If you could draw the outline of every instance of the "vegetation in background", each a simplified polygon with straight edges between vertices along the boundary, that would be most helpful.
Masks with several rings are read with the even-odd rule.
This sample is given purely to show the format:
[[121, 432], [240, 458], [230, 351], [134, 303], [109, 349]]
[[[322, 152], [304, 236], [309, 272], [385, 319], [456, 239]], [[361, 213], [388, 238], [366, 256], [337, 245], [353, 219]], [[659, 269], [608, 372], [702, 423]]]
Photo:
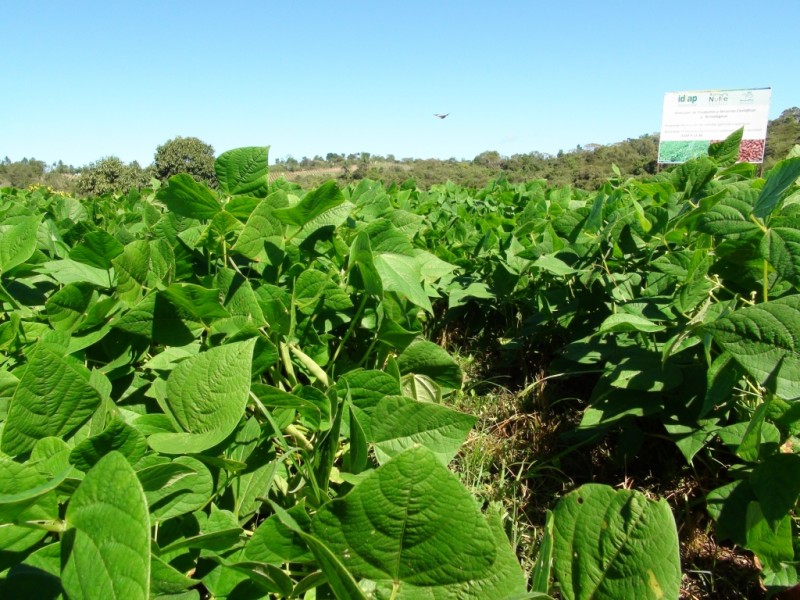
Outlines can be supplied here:
[[[570, 186], [587, 190], [596, 190], [604, 184], [613, 165], [618, 167], [623, 177], [643, 177], [656, 174], [657, 167], [659, 135], [650, 134], [609, 145], [588, 144], [569, 151], [559, 151], [556, 156], [535, 152], [504, 157], [495, 151], [483, 152], [471, 160], [448, 160], [383, 157], [363, 153], [346, 155], [329, 153], [324, 160], [320, 157], [296, 159], [291, 158], [278, 162], [273, 170], [273, 177], [281, 175], [304, 186], [315, 186], [334, 176], [346, 183], [365, 178], [380, 180], [388, 184], [400, 185], [408, 181], [423, 189], [449, 181], [465, 187], [484, 187], [489, 181], [500, 179], [513, 183], [520, 183], [534, 179], [542, 179], [552, 186]], [[763, 169], [768, 170], [784, 157], [793, 145], [800, 143], [800, 108], [790, 108], [768, 124], [768, 138]]]
[[149, 185], [150, 176], [147, 170], [143, 169], [136, 161], [126, 164], [114, 155], [102, 159], [83, 168], [77, 178], [76, 187], [78, 193], [95, 196], [117, 192], [126, 193]]
[[[745, 590], [749, 597], [787, 590], [799, 583], [796, 521], [799, 473], [800, 290], [800, 146], [761, 178], [753, 165], [737, 163], [741, 130], [700, 158], [650, 178], [626, 178], [618, 169], [597, 191], [497, 180], [475, 190], [449, 182], [426, 189], [363, 180], [340, 189], [333, 180], [306, 191], [283, 180], [268, 184], [267, 147], [227, 151], [215, 161], [218, 190], [180, 173], [158, 189], [77, 199], [45, 190], [0, 189], [0, 522], [0, 591], [4, 597], [88, 597], [95, 593], [126, 598], [274, 597], [405, 598], [677, 597], [680, 590]], [[693, 544], [710, 536], [716, 546], [753, 556], [751, 577], [729, 585], [716, 570], [704, 581]]]
[[75, 185], [77, 169], [69, 165], [65, 165], [60, 161], [51, 165], [45, 163], [34, 158], [24, 159], [13, 162], [6, 156], [0, 163], [0, 186], [7, 186], [23, 188], [33, 185], [41, 185], [68, 192], [75, 192]]
[[[552, 186], [571, 186], [592, 191], [603, 185], [614, 164], [624, 177], [642, 177], [655, 174], [657, 168], [658, 136], [650, 134], [605, 146], [591, 143], [553, 156], [538, 152], [503, 157], [496, 151], [483, 152], [471, 160], [446, 160], [409, 158], [397, 159], [394, 155], [378, 156], [365, 152], [346, 154], [329, 153], [324, 156], [278, 159], [272, 170], [271, 178], [283, 177], [306, 188], [319, 186], [331, 177], [345, 184], [367, 178], [398, 185], [407, 184], [425, 189], [450, 181], [462, 186], [479, 188], [496, 179], [519, 183], [535, 179], [544, 179]], [[149, 175], [142, 185], [147, 185], [151, 175], [165, 182], [172, 175], [184, 172], [214, 188], [216, 184], [213, 171], [214, 153], [211, 146], [194, 137], [177, 137], [157, 147], [154, 163], [145, 169]], [[67, 192], [76, 192], [76, 173], [93, 166], [77, 168], [60, 163], [49, 166], [30, 158], [13, 163], [7, 158], [0, 165], [0, 186], [26, 187], [37, 183]], [[796, 144], [800, 143], [800, 107], [786, 110], [768, 125], [768, 138], [763, 169], [768, 170]], [[113, 186], [98, 183], [95, 188], [109, 189]], [[101, 183], [104, 179], [95, 174], [94, 179]]]
[[196, 181], [205, 183], [213, 188], [217, 187], [217, 181], [214, 169], [215, 157], [213, 147], [195, 137], [182, 137], [178, 136], [157, 147], [152, 167], [152, 171], [155, 177], [164, 182], [175, 174], [184, 173], [191, 175]]

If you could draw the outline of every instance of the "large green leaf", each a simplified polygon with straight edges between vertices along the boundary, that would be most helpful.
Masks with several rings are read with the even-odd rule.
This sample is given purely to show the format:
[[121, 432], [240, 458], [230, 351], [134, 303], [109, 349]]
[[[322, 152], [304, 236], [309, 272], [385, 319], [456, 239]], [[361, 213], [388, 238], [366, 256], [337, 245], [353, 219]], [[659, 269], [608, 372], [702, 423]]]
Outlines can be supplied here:
[[100, 404], [101, 399], [99, 393], [89, 382], [90, 372], [80, 364], [65, 358], [61, 347], [41, 341], [31, 352], [27, 366], [11, 399], [0, 448], [7, 454], [15, 456], [31, 450], [38, 439], [50, 436], [68, 436], [91, 416]]
[[766, 568], [775, 571], [780, 569], [782, 564], [791, 562], [794, 558], [792, 517], [788, 513], [774, 523], [770, 523], [762, 513], [762, 508], [758, 502], [750, 502], [747, 508], [746, 519], [747, 542], [746, 547], [755, 553]]
[[179, 363], [167, 380], [167, 404], [171, 415], [183, 431], [176, 433], [156, 433], [150, 436], [149, 444], [155, 451], [167, 454], [181, 454], [201, 452], [223, 441], [235, 428], [244, 414], [250, 388], [252, 357], [256, 339], [229, 344], [214, 348]]
[[269, 146], [262, 147], [243, 147], [225, 152], [218, 157], [213, 165], [222, 192], [231, 195], [249, 195], [262, 198], [267, 195], [268, 187], [268, 156]]
[[94, 296], [94, 288], [88, 283], [71, 283], [49, 297], [45, 304], [48, 320], [53, 328], [59, 331], [72, 331], [85, 317], [96, 298]]
[[800, 230], [787, 227], [776, 227], [768, 230], [766, 234], [762, 239], [760, 246], [761, 255], [774, 267], [778, 274], [796, 287], [800, 287]]
[[765, 461], [755, 466], [750, 479], [751, 486], [760, 504], [763, 515], [771, 524], [784, 518], [795, 506], [800, 495], [800, 456], [793, 454], [778, 454], [770, 457]]
[[733, 164], [739, 158], [740, 149], [744, 128], [742, 127], [733, 132], [724, 140], [720, 142], [710, 144], [708, 151], [708, 156], [714, 159], [721, 166], [728, 166]]
[[412, 447], [368, 475], [346, 497], [325, 504], [312, 521], [312, 533], [325, 543], [356, 577], [401, 585], [405, 583], [434, 587], [480, 580], [489, 576], [496, 562], [498, 550], [492, 531], [471, 497], [455, 476], [446, 469], [431, 452], [421, 447]]
[[274, 210], [273, 214], [283, 223], [300, 227], [304, 226], [324, 213], [344, 203], [346, 199], [334, 181], [332, 180], [309, 192], [294, 206]]
[[360, 232], [353, 241], [350, 248], [350, 261], [351, 265], [357, 267], [361, 280], [361, 285], [366, 292], [378, 296], [382, 296], [383, 290], [380, 276], [375, 266], [369, 238], [366, 233]]
[[417, 340], [408, 346], [400, 355], [397, 360], [401, 374], [412, 373], [426, 375], [443, 387], [455, 389], [460, 389], [463, 381], [463, 374], [459, 366], [447, 352], [435, 343], [423, 340]]
[[[416, 586], [406, 583], [399, 586], [395, 596], [396, 600], [522, 600], [530, 598], [539, 598], [549, 600], [550, 596], [543, 593], [537, 595], [534, 589], [531, 594], [526, 593], [526, 578], [519, 565], [518, 560], [506, 537], [500, 510], [491, 506], [487, 518], [497, 550], [496, 560], [492, 568], [483, 577], [464, 582], [441, 586]], [[378, 586], [378, 597], [382, 600], [391, 598], [394, 585], [387, 582]]]
[[70, 462], [78, 469], [87, 472], [105, 455], [112, 451], [116, 451], [126, 457], [131, 464], [135, 464], [145, 453], [147, 449], [147, 445], [144, 435], [117, 417], [112, 420], [104, 430], [98, 434], [83, 440], [74, 447], [70, 454]]
[[284, 231], [285, 227], [274, 214], [275, 209], [285, 206], [287, 202], [286, 193], [282, 190], [274, 193], [262, 200], [249, 216], [234, 246], [234, 250], [253, 260], [259, 261], [266, 260], [277, 262], [282, 259], [282, 252], [284, 244]]
[[791, 187], [800, 176], [800, 157], [794, 157], [782, 161], [776, 164], [769, 172], [767, 176], [766, 183], [762, 189], [753, 209], [753, 213], [756, 217], [763, 218], [769, 215], [775, 208], [782, 198], [784, 193]]
[[175, 283], [159, 292], [169, 300], [180, 310], [207, 324], [216, 319], [230, 317], [229, 313], [222, 307], [219, 290], [190, 283]]
[[104, 230], [90, 232], [83, 238], [82, 242], [74, 247], [70, 252], [69, 257], [73, 260], [89, 265], [96, 268], [108, 270], [112, 265], [112, 260], [122, 253], [124, 246], [115, 238]]
[[137, 472], [147, 498], [153, 520], [162, 522], [174, 517], [200, 509], [208, 503], [214, 491], [214, 481], [208, 468], [198, 460], [189, 456], [180, 456], [170, 462], [163, 457], [149, 456], [144, 459], [148, 464]]
[[679, 548], [676, 526], [668, 504], [663, 499], [657, 502], [649, 500], [641, 493], [631, 490], [617, 490], [605, 485], [587, 484], [563, 497], [557, 505], [555, 511], [554, 568], [564, 599], [616, 600], [621, 598], [654, 599], [677, 598], [680, 590], [681, 576]]
[[[48, 499], [43, 497], [48, 496], [68, 476], [69, 468], [62, 469], [53, 477], [49, 479], [42, 474], [31, 464], [16, 462], [0, 455], [0, 522], [6, 525], [12, 522], [22, 515], [35, 504], [41, 503], [43, 508], [47, 507], [52, 508], [50, 518], [57, 517], [57, 507], [55, 495]], [[0, 546], [1, 551], [10, 551], [8, 547]]]
[[373, 254], [373, 262], [382, 283], [384, 290], [398, 293], [413, 303], [431, 313], [433, 312], [430, 300], [422, 285], [422, 266], [415, 258], [400, 254], [386, 252]]
[[0, 225], [0, 275], [28, 260], [36, 249], [36, 234], [40, 219], [35, 216], [28, 216], [7, 225]]
[[148, 599], [150, 584], [150, 520], [146, 499], [135, 473], [126, 458], [117, 452], [112, 452], [100, 460], [88, 474], [71, 498], [66, 513], [66, 520], [69, 530], [62, 544], [62, 583], [70, 600], [103, 598], [125, 600]]
[[416, 444], [424, 446], [433, 453], [443, 465], [447, 465], [459, 450], [476, 420], [474, 416], [459, 412], [442, 405], [421, 402], [402, 396], [387, 396], [380, 401], [371, 415], [371, 437], [378, 461], [382, 463], [399, 454], [404, 450]]
[[724, 317], [703, 326], [701, 330], [711, 335], [716, 343], [726, 351], [753, 377], [762, 385], [766, 386], [785, 399], [800, 398], [800, 296], [795, 295], [764, 303], [739, 309]]
[[212, 191], [204, 184], [196, 181], [190, 174], [178, 174], [169, 178], [167, 186], [160, 189], [156, 195], [157, 199], [167, 205], [169, 210], [181, 216], [202, 220], [210, 220], [223, 209]]
[[112, 261], [117, 274], [117, 293], [122, 300], [132, 304], [138, 303], [145, 288], [154, 286], [159, 283], [169, 284], [175, 269], [175, 259], [172, 247], [166, 240], [154, 240], [150, 242], [143, 240], [137, 240], [126, 245], [122, 253]]

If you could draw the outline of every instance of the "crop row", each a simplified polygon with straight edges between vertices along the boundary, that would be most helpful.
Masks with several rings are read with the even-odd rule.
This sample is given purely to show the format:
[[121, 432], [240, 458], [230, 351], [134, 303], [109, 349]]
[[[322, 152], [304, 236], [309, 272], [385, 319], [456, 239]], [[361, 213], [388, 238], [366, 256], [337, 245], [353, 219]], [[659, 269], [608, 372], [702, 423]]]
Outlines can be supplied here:
[[40, 190], [0, 190], [0, 550], [0, 589], [6, 597], [221, 598], [541, 598], [557, 587], [562, 597], [677, 597], [681, 577], [675, 523], [666, 502], [592, 483], [565, 495], [548, 517], [535, 570], [524, 574], [505, 536], [498, 506], [480, 508], [448, 467], [476, 420], [447, 406], [446, 397], [461, 390], [464, 377], [457, 360], [430, 339], [447, 323], [481, 324], [475, 335], [492, 335], [505, 350], [551, 347], [550, 368], [562, 375], [595, 373], [594, 387], [578, 433], [589, 437], [655, 420], [690, 462], [725, 446], [734, 465], [707, 500], [719, 534], [757, 554], [767, 586], [778, 588], [796, 584], [794, 510], [800, 492], [796, 449], [800, 319], [800, 240], [797, 184], [800, 158], [788, 158], [761, 180], [748, 164], [735, 164], [740, 142], [735, 136], [711, 148], [711, 155], [645, 182], [612, 179], [596, 194], [547, 187], [541, 182], [468, 190], [445, 184], [427, 191], [366, 181], [341, 190], [332, 181], [308, 192], [283, 181], [267, 183], [267, 148], [244, 148], [225, 153], [215, 162], [219, 191], [178, 174], [158, 189], [81, 200]]

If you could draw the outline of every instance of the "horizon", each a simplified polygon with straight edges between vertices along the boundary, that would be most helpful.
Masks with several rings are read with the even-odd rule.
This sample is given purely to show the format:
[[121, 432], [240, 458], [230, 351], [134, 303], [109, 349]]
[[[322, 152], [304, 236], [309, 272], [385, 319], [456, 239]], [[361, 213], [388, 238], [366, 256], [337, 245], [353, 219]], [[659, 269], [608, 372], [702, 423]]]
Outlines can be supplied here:
[[[651, 8], [626, 0], [611, 7], [583, 1], [567, 7], [506, 0], [490, 5], [410, 2], [397, 11], [360, 0], [343, 7], [319, 0], [299, 6], [267, 6], [235, 1], [224, 10], [207, 1], [164, 3], [147, 0], [126, 6], [87, 1], [77, 6], [43, 3], [7, 6], [5, 46], [24, 49], [3, 67], [3, 75], [15, 85], [0, 100], [0, 156], [16, 161], [26, 158], [83, 167], [109, 155], [145, 166], [152, 163], [157, 146], [177, 137], [196, 137], [212, 146], [216, 154], [241, 146], [270, 146], [270, 160], [359, 153], [412, 159], [469, 160], [488, 150], [507, 156], [537, 152], [552, 155], [592, 144], [608, 145], [659, 132], [664, 94], [677, 91], [772, 87], [771, 120], [800, 103], [800, 82], [784, 65], [792, 50], [792, 20], [770, 18], [794, 7], [788, 0], [771, 3], [769, 12], [752, 13], [751, 4], [731, 2], [722, 9], [679, 0], [654, 23]], [[748, 18], [747, 38], [718, 34], [740, 29], [743, 14]]]

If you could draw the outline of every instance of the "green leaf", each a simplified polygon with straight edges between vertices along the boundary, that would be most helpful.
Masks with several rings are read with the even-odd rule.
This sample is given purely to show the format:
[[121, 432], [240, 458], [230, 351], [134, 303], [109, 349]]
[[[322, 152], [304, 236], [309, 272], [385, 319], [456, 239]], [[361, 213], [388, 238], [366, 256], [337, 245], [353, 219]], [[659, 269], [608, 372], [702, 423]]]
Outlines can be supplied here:
[[746, 542], [746, 517], [748, 505], [756, 499], [749, 482], [745, 480], [739, 480], [713, 490], [706, 495], [707, 511], [716, 522], [715, 534], [719, 540], [730, 540], [737, 544], [744, 546]]
[[112, 261], [117, 274], [117, 292], [121, 300], [133, 304], [138, 303], [145, 288], [152, 287], [159, 283], [168, 284], [175, 267], [172, 247], [164, 240], [156, 240], [149, 242], [142, 240], [137, 240], [126, 245], [122, 254]]
[[[286, 562], [305, 562], [311, 559], [312, 555], [299, 533], [284, 525], [277, 515], [271, 515], [257, 527], [245, 550], [245, 555], [249, 560], [280, 565]], [[295, 505], [286, 512], [305, 527], [310, 524], [310, 520], [306, 514], [302, 503]]]
[[283, 223], [300, 227], [304, 226], [324, 213], [344, 203], [345, 198], [335, 181], [331, 180], [306, 194], [299, 203], [293, 206], [274, 210], [273, 214]]
[[762, 441], [762, 430], [765, 424], [765, 419], [768, 407], [768, 403], [763, 403], [756, 408], [745, 430], [740, 443], [736, 450], [736, 454], [746, 461], [753, 462], [757, 461], [759, 457]]
[[186, 576], [176, 569], [156, 556], [151, 556], [151, 573], [150, 592], [152, 597], [162, 594], [177, 594], [192, 587], [196, 586], [199, 582]]
[[74, 466], [82, 471], [87, 472], [105, 455], [112, 451], [117, 451], [127, 458], [131, 464], [135, 464], [145, 453], [147, 449], [147, 445], [144, 435], [117, 417], [99, 434], [86, 439], [77, 444], [70, 454], [70, 461]]
[[149, 598], [150, 578], [150, 520], [146, 499], [133, 469], [125, 457], [115, 451], [100, 460], [88, 474], [71, 498], [66, 513], [66, 519], [69, 529], [62, 543], [62, 583], [70, 600], [102, 598], [125, 600], [145, 599]]
[[[526, 593], [526, 580], [516, 556], [505, 535], [501, 506], [491, 505], [486, 518], [491, 530], [497, 553], [494, 564], [484, 577], [474, 579], [464, 582], [435, 587], [417, 586], [405, 583], [398, 586], [397, 600], [522, 600], [540, 598], [544, 600], [550, 600], [550, 596], [543, 593], [537, 593], [535, 589], [530, 593]], [[390, 598], [393, 586], [387, 582], [378, 585], [378, 598]]]
[[442, 399], [442, 391], [439, 385], [434, 382], [429, 376], [412, 373], [401, 377], [401, 383], [404, 396], [418, 401], [439, 404]]
[[350, 441], [349, 452], [347, 456], [346, 469], [349, 473], [358, 474], [366, 469], [368, 462], [368, 451], [367, 438], [363, 428], [358, 418], [353, 405], [348, 403], [348, 410], [350, 433]]
[[45, 262], [39, 269], [40, 272], [50, 275], [54, 280], [63, 285], [75, 283], [82, 284], [91, 284], [101, 288], [111, 287], [111, 279], [108, 271], [70, 259], [65, 259]]
[[260, 261], [267, 260], [271, 263], [281, 262], [284, 243], [284, 226], [274, 214], [275, 209], [287, 204], [286, 193], [281, 190], [270, 195], [259, 203], [248, 218], [233, 247], [235, 251], [253, 260]]
[[728, 166], [736, 162], [739, 156], [740, 150], [740, 146], [742, 139], [744, 128], [742, 127], [733, 132], [724, 140], [720, 142], [710, 144], [708, 151], [709, 158], [714, 158], [718, 165], [723, 166]]
[[181, 216], [202, 220], [210, 220], [222, 210], [219, 202], [213, 193], [205, 184], [197, 182], [191, 175], [182, 173], [170, 177], [167, 186], [160, 189], [156, 195], [156, 199], [166, 204], [169, 210]]
[[463, 381], [463, 374], [459, 366], [447, 352], [435, 343], [423, 340], [417, 340], [408, 346], [400, 355], [397, 360], [402, 375], [410, 373], [426, 375], [438, 384], [451, 389], [460, 389]]
[[758, 502], [750, 502], [747, 508], [746, 520], [747, 540], [746, 547], [757, 555], [767, 569], [772, 570], [779, 570], [784, 562], [791, 562], [794, 558], [792, 523], [792, 517], [788, 514], [773, 524], [766, 519]]
[[666, 327], [659, 325], [640, 315], [624, 313], [615, 313], [605, 319], [598, 329], [597, 334], [627, 332], [638, 331], [650, 333], [664, 331]]
[[415, 258], [404, 255], [392, 253], [380, 253], [373, 256], [374, 265], [380, 277], [384, 290], [397, 293], [429, 312], [434, 312], [427, 294], [421, 284], [422, 278], [421, 265]]
[[229, 313], [222, 307], [219, 290], [189, 283], [176, 283], [159, 292], [178, 308], [206, 324], [210, 323], [216, 319], [230, 317]]
[[531, 266], [547, 271], [556, 275], [563, 276], [569, 275], [577, 272], [577, 271], [558, 258], [552, 255], [542, 255], [533, 262]]
[[730, 236], [758, 232], [760, 227], [750, 219], [756, 196], [757, 190], [749, 188], [726, 195], [705, 213], [700, 216], [698, 228], [702, 232], [720, 236]]
[[758, 464], [754, 468], [750, 478], [750, 482], [765, 518], [772, 524], [784, 518], [795, 506], [800, 495], [800, 456], [795, 454], [777, 454]]
[[421, 447], [412, 447], [368, 475], [344, 498], [334, 500], [323, 506], [312, 521], [312, 531], [355, 576], [379, 582], [411, 583], [415, 585], [440, 586], [480, 579], [488, 576], [496, 560], [498, 550], [490, 528], [467, 491], [433, 454]]
[[543, 537], [539, 547], [533, 570], [531, 574], [531, 592], [545, 593], [549, 593], [551, 585], [553, 554], [554, 532], [554, 523], [552, 511], [546, 509]]
[[352, 411], [357, 417], [367, 439], [371, 437], [370, 416], [377, 405], [385, 395], [401, 395], [401, 389], [399, 381], [384, 371], [370, 370], [356, 370], [345, 374], [337, 381], [336, 386], [337, 394], [340, 399], [345, 399], [352, 404]]
[[262, 147], [243, 147], [225, 152], [218, 157], [213, 165], [222, 192], [231, 195], [250, 195], [261, 198], [267, 196], [268, 186], [268, 158], [269, 146]]
[[424, 446], [433, 453], [443, 465], [447, 465], [457, 453], [477, 419], [473, 416], [456, 411], [445, 406], [417, 401], [401, 396], [386, 396], [379, 402], [372, 414], [371, 423], [371, 439], [379, 463], [385, 463], [408, 448], [418, 444]]
[[800, 287], [800, 231], [794, 228], [782, 227], [776, 227], [768, 230], [766, 234], [762, 239], [760, 245], [761, 256], [770, 263], [780, 276], [790, 282], [796, 287]]
[[89, 371], [81, 365], [65, 359], [61, 348], [41, 341], [31, 350], [27, 367], [11, 400], [0, 449], [10, 456], [16, 456], [32, 449], [37, 440], [50, 436], [66, 437], [86, 421], [100, 405], [101, 398], [97, 391], [89, 382]]
[[219, 443], [232, 433], [242, 417], [247, 403], [251, 379], [251, 365], [255, 339], [216, 347], [182, 362], [171, 372], [167, 381], [167, 404], [171, 414], [183, 431], [178, 433], [157, 433], [150, 436], [149, 443], [154, 450], [166, 454], [181, 454], [201, 452]]
[[800, 397], [800, 296], [795, 295], [737, 310], [702, 327], [701, 331], [710, 334], [718, 345], [730, 354], [759, 383], [788, 401]]
[[753, 209], [753, 213], [756, 217], [763, 218], [771, 214], [782, 198], [784, 193], [793, 185], [800, 175], [800, 157], [795, 157], [778, 162], [767, 174], [766, 182], [757, 200]]
[[607, 485], [587, 484], [561, 498], [554, 512], [555, 524], [554, 567], [562, 595], [567, 599], [631, 598], [646, 599], [677, 598], [680, 590], [681, 575], [678, 536], [673, 516], [666, 500], [650, 501], [641, 493], [631, 490], [615, 490]]
[[[48, 504], [46, 496], [58, 487], [66, 478], [69, 473], [69, 469], [63, 469], [53, 477], [49, 479], [43, 475], [31, 464], [21, 464], [0, 455], [0, 522], [7, 524], [11, 523], [36, 504], [43, 502], [43, 506]], [[50, 518], [57, 517], [56, 499], [54, 494], [49, 503], [53, 513]], [[10, 548], [0, 546], [0, 550], [9, 552]]]
[[[208, 468], [200, 461], [189, 456], [180, 456], [171, 463], [165, 462], [157, 463], [143, 469], [138, 474], [145, 487], [148, 504], [154, 521], [164, 522], [171, 518], [198, 510], [207, 504], [214, 492], [214, 481]], [[159, 481], [164, 481], [159, 487], [154, 485]], [[172, 468], [167, 471], [163, 470], [164, 466]]]
[[86, 316], [94, 300], [94, 287], [86, 283], [71, 283], [49, 297], [45, 305], [48, 320], [53, 328], [58, 331], [73, 331]]
[[124, 246], [115, 238], [105, 231], [100, 230], [87, 233], [80, 244], [76, 245], [69, 253], [69, 257], [73, 260], [96, 268], [108, 270], [112, 267], [112, 260], [122, 253]]
[[298, 533], [313, 552], [317, 564], [326, 577], [328, 584], [337, 600], [369, 600], [357, 583], [341, 558], [332, 552], [324, 543], [313, 536], [304, 532]]
[[383, 288], [380, 275], [375, 266], [369, 237], [365, 232], [361, 232], [356, 237], [351, 245], [350, 252], [350, 260], [351, 264], [357, 267], [360, 274], [363, 287], [366, 293], [381, 297], [383, 293]]
[[22, 217], [9, 225], [0, 225], [0, 275], [4, 275], [9, 270], [23, 263], [32, 256], [36, 248], [36, 235], [40, 220], [38, 216]]

